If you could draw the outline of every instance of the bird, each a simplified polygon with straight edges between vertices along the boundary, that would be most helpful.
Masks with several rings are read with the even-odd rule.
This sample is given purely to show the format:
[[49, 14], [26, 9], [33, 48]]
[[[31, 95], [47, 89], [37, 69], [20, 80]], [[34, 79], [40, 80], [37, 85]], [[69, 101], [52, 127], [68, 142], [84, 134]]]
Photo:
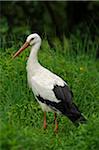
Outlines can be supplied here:
[[54, 131], [56, 132], [58, 131], [58, 127], [57, 114], [61, 114], [69, 118], [74, 125], [79, 126], [79, 124], [85, 123], [86, 122], [86, 118], [84, 116], [80, 111], [77, 106], [73, 101], [74, 95], [73, 97], [73, 93], [66, 81], [65, 81], [60, 77], [55, 74], [46, 68], [41, 65], [38, 60], [38, 52], [40, 48], [41, 44], [41, 38], [37, 33], [33, 33], [28, 36], [25, 43], [23, 45], [13, 56], [13, 58], [17, 57], [20, 53], [28, 47], [31, 46], [31, 49], [29, 57], [28, 57], [26, 69], [27, 71], [27, 78], [29, 87], [31, 88], [34, 94], [35, 98], [40, 105], [44, 113], [44, 115], [43, 128], [46, 129], [47, 127], [46, 113], [49, 112], [53, 112], [54, 114], [54, 118], [55, 126]]

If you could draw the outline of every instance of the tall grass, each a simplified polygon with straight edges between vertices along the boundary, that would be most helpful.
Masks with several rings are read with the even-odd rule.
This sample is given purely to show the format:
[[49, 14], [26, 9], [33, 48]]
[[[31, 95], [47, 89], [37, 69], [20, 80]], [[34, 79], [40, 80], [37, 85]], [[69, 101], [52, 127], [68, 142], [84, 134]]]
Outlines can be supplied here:
[[43, 113], [39, 105], [34, 98], [32, 91], [29, 88], [27, 84], [26, 69], [26, 58], [29, 54], [29, 48], [24, 52], [20, 56], [14, 60], [11, 59], [12, 54], [21, 46], [24, 40], [17, 41], [14, 36], [9, 38], [10, 44], [6, 41], [6, 37], [2, 41], [0, 52], [0, 146], [2, 150], [17, 150], [21, 149], [26, 150], [79, 150], [98, 150], [99, 146], [99, 141], [98, 143], [99, 135], [99, 107], [98, 103], [99, 97], [99, 62], [95, 58], [98, 45], [96, 42], [94, 42], [86, 36], [84, 40], [80, 39], [80, 36], [76, 36], [72, 35], [70, 39], [66, 39], [65, 36], [62, 44], [58, 39], [54, 39], [55, 43], [53, 50], [50, 47], [47, 40], [43, 40], [41, 48], [39, 52], [39, 60], [41, 64], [52, 71], [60, 76], [67, 81], [72, 90], [74, 94], [74, 101], [78, 106], [81, 111], [88, 118], [88, 122], [86, 125], [82, 125], [77, 128], [64, 116], [58, 116], [59, 126], [59, 130], [58, 134], [54, 134], [53, 130], [54, 128], [53, 113], [48, 113], [47, 116], [48, 127], [45, 132], [42, 127], [43, 123]]

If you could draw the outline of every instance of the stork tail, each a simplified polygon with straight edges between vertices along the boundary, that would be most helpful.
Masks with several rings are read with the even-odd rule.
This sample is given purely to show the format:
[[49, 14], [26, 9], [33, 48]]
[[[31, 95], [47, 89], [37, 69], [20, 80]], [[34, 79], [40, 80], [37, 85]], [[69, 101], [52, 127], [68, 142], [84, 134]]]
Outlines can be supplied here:
[[70, 110], [66, 115], [76, 126], [79, 126], [80, 122], [81, 124], [86, 123], [87, 119], [81, 114], [77, 106], [76, 106], [73, 102], [71, 107]]

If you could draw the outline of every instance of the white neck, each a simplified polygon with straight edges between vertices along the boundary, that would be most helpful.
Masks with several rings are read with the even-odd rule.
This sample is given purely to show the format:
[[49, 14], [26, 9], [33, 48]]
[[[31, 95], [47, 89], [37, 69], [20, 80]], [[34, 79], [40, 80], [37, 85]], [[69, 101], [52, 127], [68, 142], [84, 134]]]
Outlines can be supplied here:
[[32, 72], [32, 74], [36, 74], [34, 73], [38, 70], [36, 69], [39, 69], [41, 66], [38, 61], [38, 56], [37, 58], [38, 51], [40, 47], [41, 43], [37, 43], [33, 46], [32, 46], [31, 50], [27, 63], [27, 72], [30, 73]]

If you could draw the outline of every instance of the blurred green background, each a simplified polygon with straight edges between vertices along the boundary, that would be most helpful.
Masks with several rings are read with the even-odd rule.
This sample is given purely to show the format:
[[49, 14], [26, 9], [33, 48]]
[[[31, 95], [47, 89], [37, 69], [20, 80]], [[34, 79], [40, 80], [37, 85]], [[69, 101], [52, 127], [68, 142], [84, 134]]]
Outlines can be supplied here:
[[[99, 42], [99, 2], [97, 1], [46, 1], [9, 1], [11, 2], [5, 1], [0, 1], [0, 31], [1, 37], [0, 35], [0, 40], [3, 40], [3, 37], [6, 41], [10, 41], [6, 39], [8, 39], [12, 37], [12, 36], [19, 40], [21, 37], [23, 40], [23, 37], [28, 35], [31, 33], [37, 32], [40, 36], [45, 37], [48, 39], [49, 44], [53, 47], [53, 43], [52, 38], [57, 37], [62, 41], [64, 36], [64, 35], [68, 38], [69, 38], [71, 34], [76, 34], [76, 33], [80, 34], [81, 38], [84, 39], [86, 34], [91, 37], [93, 41], [96, 40]], [[6, 46], [11, 46], [7, 44]]]
[[[99, 150], [99, 58], [99, 2], [97, 1], [34, 1], [0, 1], [0, 150]], [[39, 105], [34, 98], [31, 88], [30, 90], [27, 83], [26, 66], [26, 62], [30, 52], [29, 48], [21, 54], [16, 59], [12, 60], [12, 56], [22, 45], [28, 35], [35, 32], [38, 33], [42, 39], [42, 45], [38, 57], [41, 64], [67, 81], [74, 95], [74, 101], [77, 105], [83, 114], [87, 117], [88, 121], [87, 125], [81, 125], [77, 128], [71, 123], [69, 119], [64, 116], [58, 115], [59, 126], [59, 130], [58, 134], [54, 134], [54, 124], [53, 113], [47, 113], [47, 120], [48, 126], [47, 130], [43, 130], [43, 113]]]

